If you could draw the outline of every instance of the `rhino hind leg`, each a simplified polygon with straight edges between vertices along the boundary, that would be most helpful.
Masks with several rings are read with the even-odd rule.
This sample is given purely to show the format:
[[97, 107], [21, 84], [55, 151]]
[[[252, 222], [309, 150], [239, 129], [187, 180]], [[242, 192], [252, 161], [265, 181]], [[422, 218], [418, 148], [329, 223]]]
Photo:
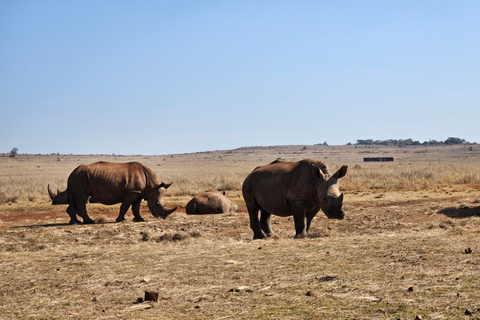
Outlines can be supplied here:
[[274, 234], [273, 233], [271, 226], [271, 213], [268, 212], [262, 209], [261, 210], [260, 222], [261, 228], [267, 237], [269, 237]]
[[258, 215], [258, 210], [259, 212], [260, 208], [256, 206], [252, 206], [247, 203], [247, 209], [249, 214], [250, 222], [250, 226], [253, 232], [254, 232], [254, 236], [253, 239], [265, 239], [266, 237], [262, 231]]

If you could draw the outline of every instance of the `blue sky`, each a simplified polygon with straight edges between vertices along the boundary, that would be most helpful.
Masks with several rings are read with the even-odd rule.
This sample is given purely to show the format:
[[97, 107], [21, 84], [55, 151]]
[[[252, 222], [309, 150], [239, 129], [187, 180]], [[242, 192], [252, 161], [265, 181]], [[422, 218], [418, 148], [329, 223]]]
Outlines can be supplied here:
[[1, 0], [0, 8], [0, 152], [8, 152], [15, 146], [23, 153], [126, 154], [166, 154], [229, 149], [245, 146], [327, 143], [331, 145], [353, 143], [360, 139], [385, 139], [444, 140], [450, 137], [459, 137], [471, 142], [480, 142], [480, 1], [221, 1], [41, 1]]

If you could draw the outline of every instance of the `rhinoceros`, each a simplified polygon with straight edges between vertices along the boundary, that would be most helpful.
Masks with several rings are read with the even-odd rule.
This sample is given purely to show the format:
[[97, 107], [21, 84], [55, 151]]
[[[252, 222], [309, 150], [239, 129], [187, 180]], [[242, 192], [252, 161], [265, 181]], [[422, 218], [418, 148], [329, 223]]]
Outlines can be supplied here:
[[238, 205], [234, 204], [226, 197], [224, 192], [222, 193], [216, 190], [210, 190], [205, 192], [201, 192], [189, 201], [186, 206], [186, 214], [212, 214], [234, 212], [238, 209]]
[[[339, 191], [337, 180], [346, 175], [348, 166], [344, 165], [334, 174], [330, 175], [326, 165], [319, 161], [306, 159], [296, 162], [275, 161], [267, 165], [258, 167], [251, 172], [244, 181], [242, 189], [250, 220], [250, 226], [254, 233], [254, 239], [262, 239], [273, 234], [271, 227], [271, 214], [284, 217], [293, 215], [296, 233], [295, 238], [307, 238], [311, 222], [321, 208], [328, 218], [343, 219], [344, 213], [342, 206], [344, 196]], [[258, 213], [260, 209], [261, 216], [259, 221]]]
[[119, 214], [116, 221], [120, 222], [125, 220], [125, 214], [131, 205], [134, 217], [133, 221], [144, 221], [140, 214], [140, 205], [142, 198], [147, 201], [148, 207], [153, 216], [165, 218], [177, 209], [177, 207], [169, 210], [163, 199], [166, 189], [172, 184], [158, 183], [155, 173], [150, 169], [139, 162], [115, 163], [101, 161], [96, 163], [78, 166], [69, 176], [66, 190], [55, 194], [48, 189], [53, 204], [69, 204], [67, 211], [71, 219], [69, 224], [78, 224], [77, 215], [81, 216], [84, 224], [91, 224], [95, 223], [87, 214], [86, 205], [87, 201], [109, 205], [121, 203]]
[[51, 199], [52, 199], [52, 205], [57, 205], [68, 204], [68, 194], [67, 189], [61, 192], [58, 189], [56, 194], [50, 190], [49, 186], [48, 184], [47, 189], [49, 194]]

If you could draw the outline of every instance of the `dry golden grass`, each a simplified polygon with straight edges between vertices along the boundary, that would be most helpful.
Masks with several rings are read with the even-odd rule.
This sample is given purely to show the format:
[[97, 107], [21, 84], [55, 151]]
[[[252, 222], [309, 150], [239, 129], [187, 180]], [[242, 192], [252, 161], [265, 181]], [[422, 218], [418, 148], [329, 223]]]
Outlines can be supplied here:
[[[475, 319], [480, 315], [480, 282], [478, 275], [480, 264], [480, 183], [478, 179], [479, 147], [410, 148], [370, 148], [309, 146], [304, 152], [297, 146], [284, 147], [255, 148], [186, 155], [135, 157], [103, 156], [29, 156], [19, 155], [18, 159], [0, 158], [0, 190], [6, 199], [0, 207], [0, 319], [382, 319], [413, 319], [419, 314], [425, 319]], [[166, 201], [168, 205], [184, 205], [194, 193], [212, 188], [227, 189], [231, 199], [240, 205], [240, 212], [221, 215], [187, 216], [181, 208], [166, 220], [155, 220], [143, 205], [141, 211], [147, 223], [132, 223], [130, 212], [125, 223], [113, 223], [119, 206], [88, 205], [89, 214], [97, 221], [96, 225], [69, 226], [65, 206], [51, 206], [46, 191], [47, 183], [63, 190], [69, 173], [80, 163], [90, 163], [98, 160], [121, 161], [138, 160], [152, 168], [162, 181], [174, 181]], [[242, 180], [256, 166], [280, 158], [288, 160], [311, 158], [326, 161], [332, 171], [347, 163], [350, 170], [339, 186], [346, 193], [345, 206], [347, 218], [341, 221], [329, 220], [320, 212], [312, 223], [312, 239], [294, 240], [293, 219], [274, 217], [272, 223], [275, 234], [271, 239], [251, 241], [252, 235], [242, 199], [237, 197]], [[396, 157], [395, 163], [362, 163], [362, 157], [383, 155]], [[147, 289], [160, 293], [159, 302], [139, 302]], [[464, 314], [468, 308], [474, 316]]]
[[[246, 176], [257, 166], [266, 164], [277, 159], [296, 161], [307, 158], [324, 161], [332, 173], [344, 164], [349, 165], [349, 172], [341, 182], [342, 189], [347, 192], [354, 192], [374, 190], [383, 191], [432, 189], [455, 185], [480, 183], [480, 146], [428, 147], [423, 146], [406, 148], [388, 147], [324, 146], [308, 146], [306, 150], [301, 146], [253, 147], [233, 150], [161, 156], [109, 156], [19, 155], [13, 159], [4, 154], [0, 159], [0, 203], [49, 203], [49, 198], [45, 188], [49, 184], [55, 189], [65, 190], [68, 176], [78, 165], [96, 162], [101, 160], [117, 162], [138, 161], [150, 167], [158, 176], [159, 180], [174, 183], [167, 194], [171, 196], [192, 196], [202, 191], [213, 189], [232, 191], [239, 191]], [[362, 157], [395, 156], [395, 161], [391, 163], [364, 163]]]

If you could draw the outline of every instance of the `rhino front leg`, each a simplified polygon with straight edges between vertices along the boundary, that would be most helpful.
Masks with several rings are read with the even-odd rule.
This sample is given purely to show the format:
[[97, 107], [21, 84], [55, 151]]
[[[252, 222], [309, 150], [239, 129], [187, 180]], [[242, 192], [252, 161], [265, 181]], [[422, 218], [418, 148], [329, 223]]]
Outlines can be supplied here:
[[303, 204], [304, 203], [298, 202], [293, 205], [292, 205], [295, 228], [296, 232], [295, 239], [300, 239], [308, 237], [307, 228], [307, 222], [306, 211]]
[[77, 211], [78, 215], [83, 218], [83, 224], [95, 224], [95, 221], [90, 218], [87, 213], [86, 206], [86, 199], [85, 202], [78, 204]]
[[133, 221], [136, 222], [141, 222], [146, 221], [141, 217], [140, 213], [140, 209], [141, 199], [140, 199], [136, 201], [132, 204], [132, 210], [134, 217]]
[[119, 214], [116, 220], [116, 222], [121, 222], [125, 220], [125, 215], [129, 208], [131, 204], [130, 202], [122, 202], [121, 206], [120, 207]]
[[70, 217], [70, 219], [69, 224], [72, 225], [77, 224], [81, 224], [79, 220], [78, 222], [77, 215], [77, 208], [71, 204], [67, 207], [66, 213], [67, 212]]

